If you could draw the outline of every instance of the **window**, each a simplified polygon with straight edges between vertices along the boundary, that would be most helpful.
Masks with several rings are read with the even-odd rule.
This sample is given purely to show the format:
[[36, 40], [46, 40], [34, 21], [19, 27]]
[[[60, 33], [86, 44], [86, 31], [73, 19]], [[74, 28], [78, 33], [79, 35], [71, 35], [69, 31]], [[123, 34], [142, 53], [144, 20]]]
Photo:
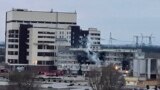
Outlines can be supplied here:
[[18, 35], [16, 34], [9, 34], [8, 37], [11, 38], [18, 38]]
[[38, 32], [38, 34], [43, 34], [43, 32]]
[[18, 45], [14, 45], [10, 44], [9, 43], [8, 48], [18, 48]]
[[8, 51], [8, 55], [18, 55], [18, 51]]
[[29, 42], [29, 39], [27, 39], [27, 42]]
[[25, 23], [31, 23], [29, 22], [34, 23], [40, 23], [53, 24], [77, 24], [74, 22], [50, 22], [38, 21], [27, 21], [15, 20], [9, 20], [11, 21], [7, 21], [7, 23], [16, 22], [20, 23], [24, 22]]
[[44, 23], [44, 21], [40, 21], [37, 23]]
[[91, 35], [96, 36], [100, 36], [100, 34], [96, 33], [91, 33]]
[[18, 63], [18, 60], [16, 59], [8, 59], [8, 63]]
[[46, 22], [46, 24], [51, 24], [51, 22]]
[[55, 46], [47, 45], [38, 45], [38, 49], [55, 49]]
[[54, 41], [38, 41], [38, 43], [54, 43]]
[[38, 36], [38, 38], [56, 38], [53, 36]]
[[38, 65], [42, 65], [42, 61], [38, 61], [37, 63]]
[[43, 38], [43, 36], [38, 36], [38, 38]]
[[24, 23], [30, 23], [30, 21], [24, 21]]
[[36, 21], [31, 21], [31, 23], [39, 23]]
[[43, 45], [38, 45], [38, 49], [43, 49]]
[[53, 65], [54, 63], [54, 61], [40, 61], [38, 60], [37, 64], [40, 65]]
[[47, 49], [54, 49], [54, 46], [47, 46]]
[[50, 56], [51, 57], [55, 56], [55, 53], [53, 52], [39, 52], [38, 51], [37, 56]]
[[46, 65], [53, 65], [54, 63], [54, 61], [46, 61]]
[[27, 55], [29, 55], [29, 52], [27, 52]]
[[18, 34], [18, 30], [9, 30], [9, 34]]
[[16, 21], [19, 23], [23, 23], [23, 21]]
[[45, 32], [42, 31], [38, 32], [38, 34], [55, 34], [55, 32]]
[[29, 48], [29, 45], [26, 45], [27, 48]]
[[13, 48], [13, 45], [8, 45], [8, 48]]

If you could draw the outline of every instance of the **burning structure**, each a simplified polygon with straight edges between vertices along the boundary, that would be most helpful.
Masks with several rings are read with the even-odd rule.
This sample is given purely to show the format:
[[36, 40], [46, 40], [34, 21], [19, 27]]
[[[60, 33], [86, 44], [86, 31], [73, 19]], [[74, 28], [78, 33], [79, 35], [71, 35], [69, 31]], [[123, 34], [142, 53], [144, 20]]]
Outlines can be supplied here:
[[76, 21], [77, 13], [75, 12], [56, 12], [50, 11], [52, 12], [31, 11], [24, 9], [14, 9], [6, 13], [6, 33], [5, 60], [6, 64], [10, 65], [11, 67], [28, 66], [41, 67], [38, 69], [42, 69], [42, 67], [51, 67], [56, 66], [58, 70], [67, 70], [71, 71], [74, 75], [79, 70], [83, 72], [87, 72], [92, 68], [99, 66], [103, 63], [103, 65], [107, 65], [113, 63], [117, 65], [117, 69], [127, 74], [138, 77], [145, 77], [149, 79], [153, 79], [157, 78], [157, 73], [159, 73], [158, 69], [160, 64], [159, 60], [160, 58], [159, 52], [160, 48], [151, 47], [151, 48], [133, 46], [114, 46], [110, 47], [105, 45], [101, 45], [100, 40], [101, 42], [101, 35], [100, 31], [95, 28], [90, 28], [87, 30], [82, 30], [77, 24], [77, 19]]

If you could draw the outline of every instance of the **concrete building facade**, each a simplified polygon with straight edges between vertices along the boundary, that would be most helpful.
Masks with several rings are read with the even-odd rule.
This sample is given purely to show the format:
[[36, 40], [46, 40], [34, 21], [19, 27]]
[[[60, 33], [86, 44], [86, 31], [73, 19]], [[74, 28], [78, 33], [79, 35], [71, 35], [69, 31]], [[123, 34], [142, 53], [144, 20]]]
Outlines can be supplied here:
[[59, 39], [63, 38], [68, 39], [68, 42], [70, 42], [70, 36], [61, 35], [64, 33], [71, 33], [69, 32], [68, 32], [69, 26], [74, 25], [76, 25], [76, 21], [77, 15], [75, 12], [53, 12], [31, 11], [24, 9], [13, 9], [12, 11], [8, 11], [6, 14], [6, 55], [5, 60], [7, 64], [20, 64], [39, 65], [49, 65], [53, 64], [55, 59], [56, 53], [56, 40]]
[[59, 66], [57, 65], [64, 63], [62, 62], [71, 62], [69, 61], [77, 62], [76, 58], [75, 60], [69, 59], [62, 59], [64, 55], [69, 55], [67, 54], [60, 55], [63, 51], [60, 49], [64, 48], [67, 52], [67, 47], [74, 48], [80, 48], [78, 47], [86, 48], [86, 46], [88, 42], [88, 35], [92, 42], [93, 42], [90, 47], [94, 49], [100, 49], [100, 31], [94, 28], [86, 30], [82, 30], [77, 24], [77, 16], [76, 12], [57, 12], [49, 11], [51, 12], [37, 11], [30, 11], [26, 9], [14, 9], [12, 10], [7, 12], [6, 15], [6, 45], [5, 62], [9, 65], [23, 65], [44, 66]]

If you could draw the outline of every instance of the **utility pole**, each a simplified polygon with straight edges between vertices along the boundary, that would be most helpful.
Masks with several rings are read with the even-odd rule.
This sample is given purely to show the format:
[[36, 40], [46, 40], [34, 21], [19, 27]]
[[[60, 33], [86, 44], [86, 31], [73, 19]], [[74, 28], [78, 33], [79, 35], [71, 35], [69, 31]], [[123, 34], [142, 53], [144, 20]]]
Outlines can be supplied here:
[[153, 38], [152, 33], [149, 37], [148, 35], [149, 43], [150, 47], [152, 44], [152, 40], [154, 37]]
[[112, 44], [112, 35], [110, 31], [109, 43], [111, 46]]
[[142, 47], [145, 43], [144, 42], [144, 38], [146, 38], [142, 35], [144, 34], [141, 34], [141, 45]]
[[116, 40], [116, 39], [112, 37], [112, 33], [110, 31], [109, 43], [112, 47], [112, 43], [114, 42], [111, 41], [115, 40]]
[[136, 39], [136, 46], [140, 45], [139, 44], [139, 36], [137, 35], [133, 37]]

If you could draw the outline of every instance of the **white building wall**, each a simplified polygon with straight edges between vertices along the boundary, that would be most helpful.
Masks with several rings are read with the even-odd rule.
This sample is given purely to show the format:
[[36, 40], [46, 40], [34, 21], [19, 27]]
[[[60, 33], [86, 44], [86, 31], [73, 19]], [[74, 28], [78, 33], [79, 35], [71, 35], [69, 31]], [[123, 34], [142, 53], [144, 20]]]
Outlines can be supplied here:
[[146, 60], [141, 59], [143, 60], [139, 59], [134, 59], [133, 62], [133, 76], [136, 77], [144, 77], [140, 75], [142, 75], [146, 74]]
[[28, 50], [29, 54], [27, 58], [28, 58], [30, 66], [31, 65], [36, 65], [37, 63], [37, 44], [36, 46], [38, 39], [37, 41], [38, 33], [37, 35], [38, 32], [32, 28], [30, 28], [29, 35], [29, 41], [28, 46], [29, 44], [29, 49]]
[[150, 79], [151, 77], [151, 59], [148, 59], [147, 62], [147, 78]]
[[90, 28], [88, 29], [89, 33], [89, 36], [91, 40], [91, 46], [92, 50], [99, 50], [100, 48], [100, 42], [101, 38], [100, 35], [100, 31], [96, 29], [98, 28]]
[[135, 54], [135, 58], [133, 60], [133, 76], [136, 77], [147, 77], [145, 76], [147, 72], [146, 70], [148, 69], [146, 69], [147, 65], [147, 61], [146, 61], [144, 52], [140, 51], [142, 50], [137, 50], [137, 52]]
[[[29, 58], [30, 62], [29, 64], [36, 64], [37, 66], [37, 62], [38, 60], [43, 61], [49, 61], [53, 60], [53, 61], [57, 58], [53, 57], [51, 57], [43, 56], [45, 57], [41, 56], [37, 56], [37, 53], [40, 52], [56, 52], [56, 49], [52, 50], [48, 49], [37, 49], [38, 47], [38, 45], [45, 45], [43, 46], [49, 45], [57, 47], [56, 46], [55, 41], [56, 39], [56, 35], [55, 30], [56, 32], [56, 29], [42, 28], [32, 28], [30, 29], [29, 42], [30, 40], [29, 45], [30, 46], [29, 51], [30, 53], [28, 54], [30, 54], [28, 58]], [[38, 36], [51, 36], [55, 37], [55, 38], [38, 38]], [[55, 43], [38, 43], [38, 41], [52, 41]], [[44, 33], [50, 32], [55, 33], [55, 34], [40, 34], [37, 32], [46, 32]]]
[[51, 12], [35, 11], [30, 11], [26, 10], [28, 11], [9, 11], [9, 13], [7, 15], [8, 19], [7, 20], [9, 21], [14, 19], [15, 20], [30, 21], [42, 21], [57, 22], [75, 22], [76, 24], [77, 20], [76, 22], [77, 18], [75, 17], [77, 17], [76, 13], [60, 12]]

